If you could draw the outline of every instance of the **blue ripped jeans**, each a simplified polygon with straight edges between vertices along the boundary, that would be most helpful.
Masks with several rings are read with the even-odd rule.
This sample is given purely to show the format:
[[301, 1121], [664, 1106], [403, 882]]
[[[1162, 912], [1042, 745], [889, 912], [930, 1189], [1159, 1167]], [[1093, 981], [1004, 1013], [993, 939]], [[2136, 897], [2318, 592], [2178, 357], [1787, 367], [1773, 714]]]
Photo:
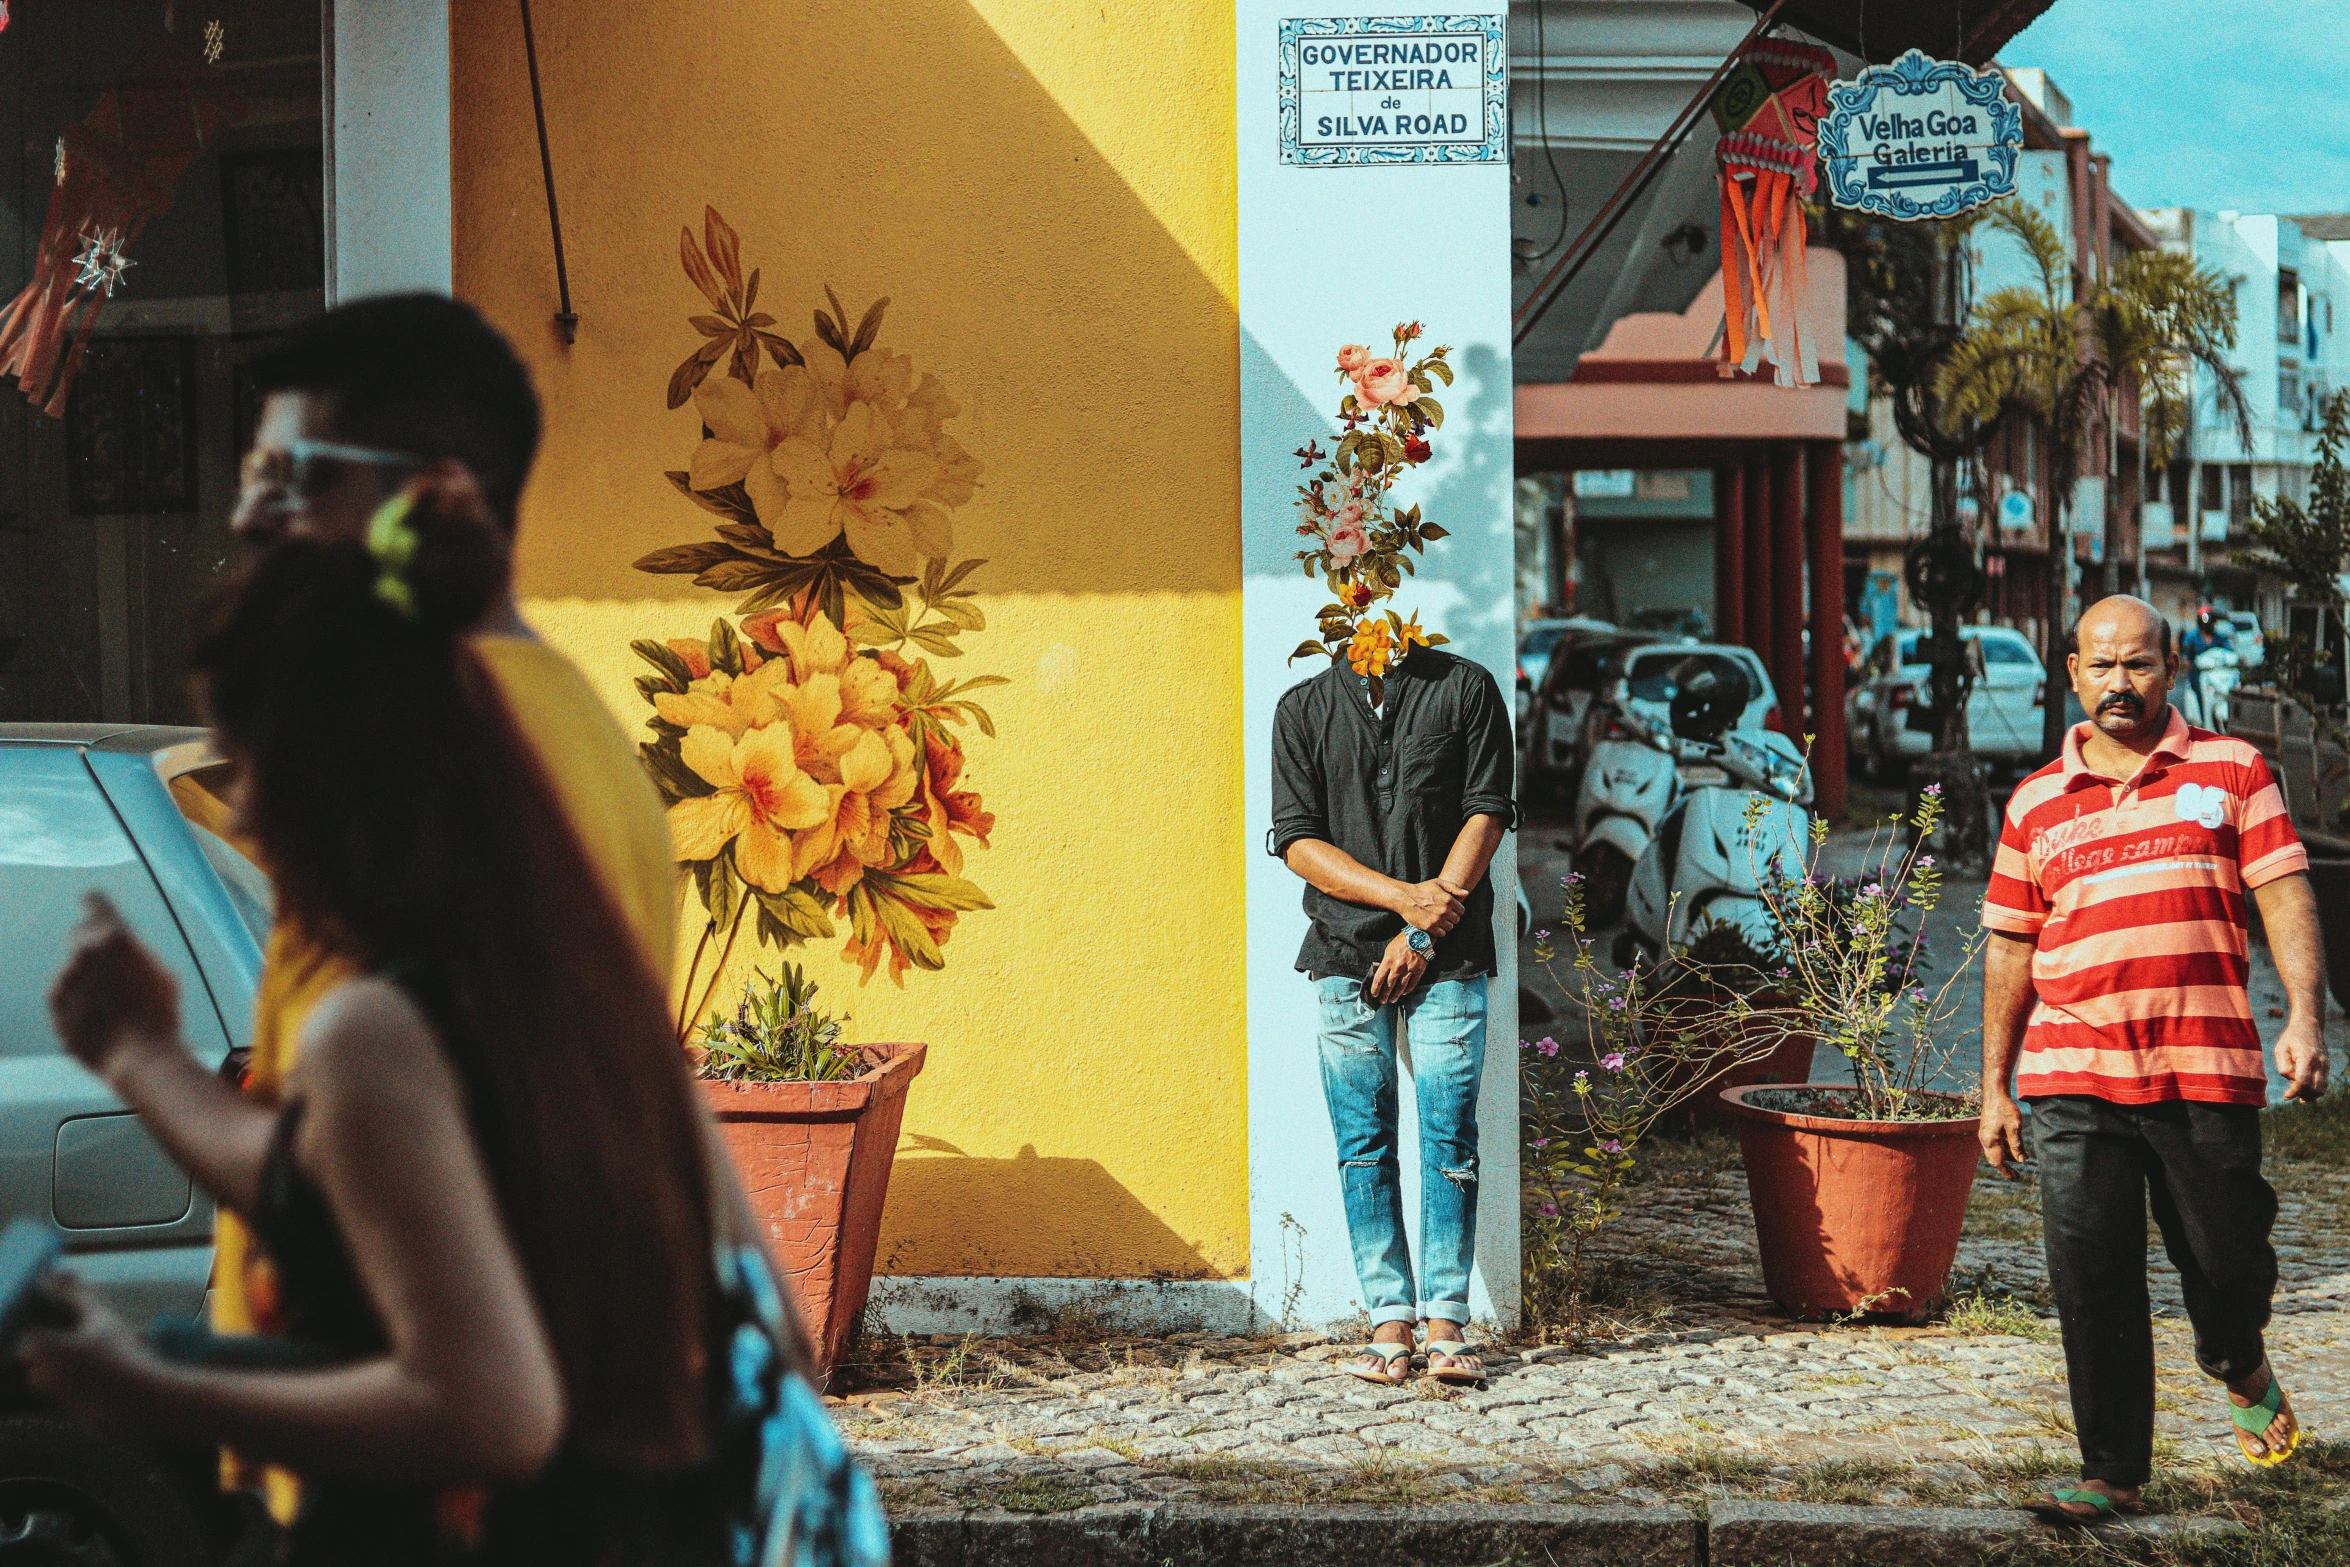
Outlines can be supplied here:
[[[1334, 976], [1318, 980], [1320, 1069], [1337, 1148], [1350, 1241], [1365, 1305], [1373, 1326], [1424, 1317], [1466, 1324], [1479, 1175], [1477, 1103], [1485, 1049], [1487, 980], [1481, 977], [1430, 984], [1399, 1003], [1380, 1006], [1368, 1001], [1363, 980]], [[1408, 1032], [1419, 1117], [1422, 1268], [1417, 1292], [1405, 1228], [1399, 1155], [1397, 1030], [1399, 1019]]]

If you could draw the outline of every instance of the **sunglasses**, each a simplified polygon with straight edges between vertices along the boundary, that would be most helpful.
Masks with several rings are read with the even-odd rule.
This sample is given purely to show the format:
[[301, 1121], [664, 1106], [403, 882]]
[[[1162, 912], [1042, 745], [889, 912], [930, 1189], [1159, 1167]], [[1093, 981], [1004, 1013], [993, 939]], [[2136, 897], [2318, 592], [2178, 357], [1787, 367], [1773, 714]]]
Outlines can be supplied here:
[[279, 446], [257, 447], [247, 453], [240, 467], [240, 483], [244, 492], [273, 494], [298, 501], [311, 499], [329, 486], [334, 478], [332, 471], [322, 472], [320, 464], [360, 465], [394, 471], [421, 468], [426, 460], [415, 454], [296, 438]]

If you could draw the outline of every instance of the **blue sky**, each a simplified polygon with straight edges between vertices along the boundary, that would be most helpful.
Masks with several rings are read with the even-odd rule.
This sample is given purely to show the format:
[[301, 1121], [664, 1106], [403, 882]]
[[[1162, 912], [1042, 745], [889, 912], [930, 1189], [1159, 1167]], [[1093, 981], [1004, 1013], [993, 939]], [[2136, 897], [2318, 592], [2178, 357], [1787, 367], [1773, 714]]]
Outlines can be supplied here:
[[2074, 123], [2092, 131], [2096, 148], [2111, 154], [2113, 187], [2130, 204], [2264, 212], [2350, 211], [2350, 5], [2343, 0], [2226, 0], [2219, 4], [2180, 4], [2168, 0], [2056, 0], [2047, 13], [2000, 51], [2003, 65], [2044, 68], [2074, 104]]

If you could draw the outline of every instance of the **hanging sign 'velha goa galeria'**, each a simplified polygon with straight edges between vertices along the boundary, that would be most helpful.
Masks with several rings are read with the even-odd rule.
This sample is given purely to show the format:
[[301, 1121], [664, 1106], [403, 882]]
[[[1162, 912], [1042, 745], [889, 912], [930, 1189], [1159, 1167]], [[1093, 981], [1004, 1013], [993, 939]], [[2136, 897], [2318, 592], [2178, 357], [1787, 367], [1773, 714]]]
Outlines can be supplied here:
[[1891, 64], [1866, 67], [1855, 81], [1836, 81], [1829, 90], [1829, 108], [1819, 123], [1818, 148], [1834, 204], [1898, 220], [1945, 219], [2014, 193], [2022, 129], [2021, 108], [2006, 99], [2001, 72], [1931, 58], [1913, 48]]

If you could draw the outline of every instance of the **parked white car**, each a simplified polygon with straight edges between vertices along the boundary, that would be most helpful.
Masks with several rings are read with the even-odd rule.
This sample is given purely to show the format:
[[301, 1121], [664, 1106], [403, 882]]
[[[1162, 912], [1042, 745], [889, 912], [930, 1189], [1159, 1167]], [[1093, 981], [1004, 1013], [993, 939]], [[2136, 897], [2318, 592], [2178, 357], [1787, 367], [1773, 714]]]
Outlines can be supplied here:
[[[1893, 778], [1931, 750], [1934, 737], [1924, 720], [1931, 703], [1931, 667], [1923, 660], [1924, 629], [1905, 629], [1882, 637], [1846, 701], [1851, 753], [1875, 779]], [[1975, 754], [2013, 765], [2036, 764], [2040, 757], [2042, 703], [2046, 700], [2046, 674], [2038, 656], [2023, 634], [2008, 628], [1971, 626], [1960, 631], [1977, 668], [1968, 703], [1969, 734]]]

